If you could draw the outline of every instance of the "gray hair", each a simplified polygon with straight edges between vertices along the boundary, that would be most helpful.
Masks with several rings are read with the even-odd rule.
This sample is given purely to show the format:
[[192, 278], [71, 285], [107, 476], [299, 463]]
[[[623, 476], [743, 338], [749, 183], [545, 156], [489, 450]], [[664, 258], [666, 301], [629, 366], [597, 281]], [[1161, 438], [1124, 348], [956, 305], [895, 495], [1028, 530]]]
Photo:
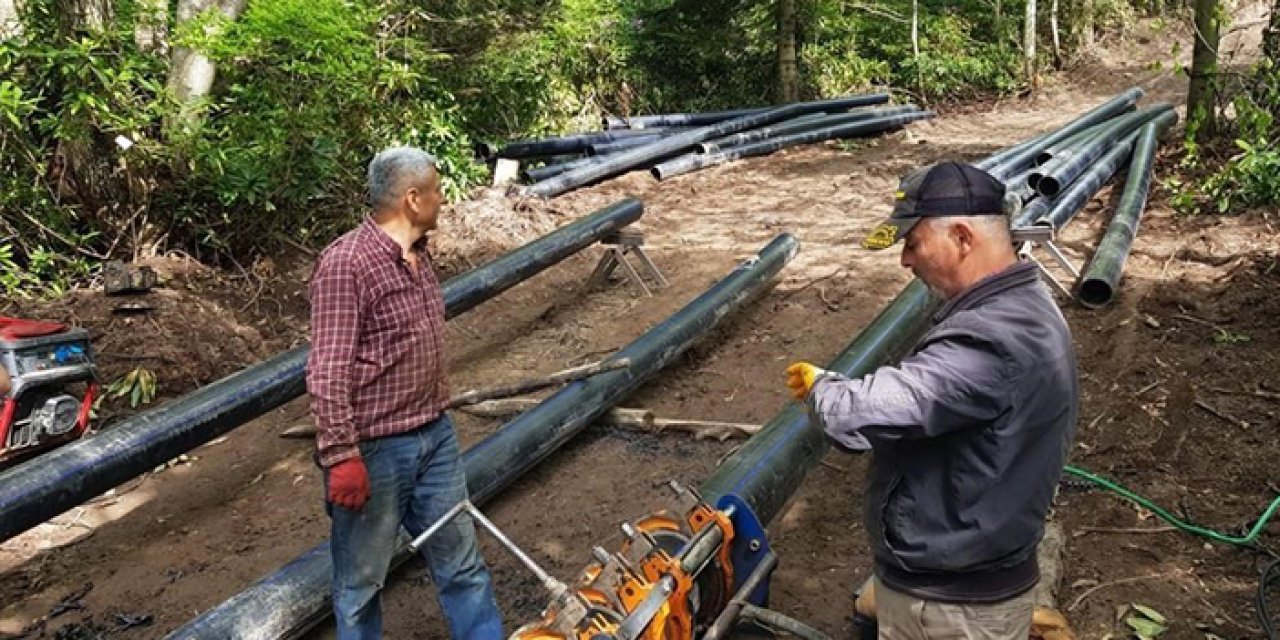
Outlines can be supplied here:
[[406, 178], [415, 178], [436, 168], [436, 158], [432, 154], [415, 147], [402, 146], [388, 148], [378, 153], [369, 163], [367, 175], [367, 188], [371, 204], [375, 209], [384, 206], [402, 193], [406, 187], [402, 186]]
[[930, 225], [933, 230], [940, 231], [945, 225], [957, 222], [965, 222], [981, 233], [999, 238], [1011, 238], [1010, 223], [1009, 217], [997, 214], [998, 215], [979, 215], [959, 216], [927, 217], [922, 219], [921, 223]]

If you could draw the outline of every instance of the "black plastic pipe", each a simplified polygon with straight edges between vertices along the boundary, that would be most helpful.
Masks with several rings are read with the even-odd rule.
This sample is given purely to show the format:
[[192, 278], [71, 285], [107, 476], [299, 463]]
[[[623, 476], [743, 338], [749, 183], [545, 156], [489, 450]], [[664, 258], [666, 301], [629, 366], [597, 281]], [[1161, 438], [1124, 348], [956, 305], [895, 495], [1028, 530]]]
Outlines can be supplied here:
[[1117, 118], [1132, 111], [1136, 105], [1128, 110], [1117, 115], [1110, 120], [1100, 123], [1089, 128], [1078, 132], [1069, 137], [1042, 150], [1034, 160], [1034, 166], [1042, 166], [1053, 160], [1055, 156], [1071, 148], [1082, 144], [1105, 128]]
[[547, 164], [543, 166], [524, 169], [520, 171], [526, 181], [535, 182], [546, 179], [577, 167], [584, 166], [601, 161], [603, 158], [589, 157], [584, 157], [565, 162], [552, 164]]
[[1073, 181], [1118, 140], [1127, 136], [1146, 122], [1158, 116], [1164, 111], [1173, 109], [1172, 105], [1163, 103], [1115, 119], [1113, 124], [1090, 137], [1079, 146], [1055, 157], [1048, 163], [1039, 167], [1029, 178], [1029, 182], [1043, 195], [1051, 197], [1058, 195], [1064, 187]]
[[635, 136], [628, 138], [607, 142], [593, 143], [587, 147], [586, 152], [589, 156], [604, 156], [618, 153], [626, 150], [653, 143], [655, 141], [673, 134], [654, 133], [653, 135], [645, 136]]
[[[791, 403], [720, 466], [700, 487], [701, 494], [709, 504], [717, 504], [724, 496], [735, 495], [749, 506], [762, 524], [767, 524], [779, 513], [806, 476], [820, 461], [829, 447], [824, 433], [811, 424], [807, 411], [799, 403]], [[914, 280], [825, 368], [856, 378], [870, 373], [880, 366], [905, 355], [928, 328], [932, 314], [941, 304], [920, 280]]]
[[687, 149], [703, 141], [814, 112], [865, 106], [887, 102], [889, 95], [881, 93], [838, 98], [829, 100], [792, 104], [676, 134], [651, 144], [610, 156], [606, 162], [578, 168], [524, 188], [523, 193], [544, 197], [551, 197], [591, 182], [617, 175]]
[[1132, 108], [1145, 92], [1135, 86], [1070, 122], [1066, 125], [1041, 137], [1033, 144], [1022, 146], [1016, 151], [998, 154], [978, 165], [1003, 181], [1017, 173], [1024, 167], [1031, 164], [1034, 158], [1043, 150], [1079, 132], [1106, 121]]
[[1091, 308], [1099, 308], [1110, 303], [1122, 276], [1132, 243], [1137, 234], [1149, 191], [1160, 132], [1155, 123], [1144, 125], [1135, 143], [1124, 188], [1108, 228], [1083, 275], [1076, 297], [1082, 305]]
[[660, 129], [643, 129], [590, 132], [558, 136], [512, 141], [500, 148], [496, 153], [498, 157], [518, 159], [577, 153], [585, 153], [591, 144], [615, 141], [635, 137], [650, 137], [664, 132], [671, 133], [672, 130]]
[[[793, 236], [784, 233], [689, 304], [613, 356], [631, 359], [632, 367], [572, 383], [464, 453], [463, 458], [468, 487], [473, 503], [481, 504], [570, 439], [672, 361], [724, 319], [766, 289], [780, 269], [794, 256], [799, 245]], [[330, 614], [331, 559], [327, 541], [166, 637], [172, 640], [244, 638], [262, 639], [297, 638]], [[394, 561], [397, 565], [408, 557], [403, 544]]]
[[809, 114], [780, 123], [734, 134], [701, 143], [695, 147], [699, 153], [708, 154], [753, 142], [821, 128], [832, 127], [844, 124], [868, 120], [874, 118], [919, 111], [915, 104], [863, 110], [839, 114]]
[[931, 118], [936, 114], [930, 111], [915, 111], [834, 126], [809, 130], [732, 147], [710, 154], [687, 154], [654, 166], [650, 171], [656, 179], [662, 180], [705, 168], [744, 158], [768, 154], [787, 147], [803, 144], [809, 144], [826, 140], [878, 133], [897, 128], [914, 121]]
[[1028, 182], [1029, 177], [1035, 170], [1035, 168], [1030, 168], [1004, 182], [1007, 190], [1018, 194], [1021, 199], [1024, 203], [1030, 200], [1038, 195], [1034, 188], [1032, 188]]
[[761, 113], [772, 107], [757, 107], [710, 112], [658, 114], [650, 115], [634, 116], [627, 118], [609, 115], [602, 116], [602, 127], [607, 130], [643, 129], [652, 127], [667, 126], [704, 126], [714, 124], [734, 118]]
[[[0, 473], [0, 541], [5, 540], [223, 434], [305, 393], [305, 368], [309, 347], [304, 345], [247, 368], [150, 411], [146, 411], [92, 437], [70, 443]], [[640, 218], [644, 208], [638, 199], [625, 199], [510, 252], [485, 265], [445, 282], [443, 289], [447, 317], [455, 317], [631, 223]]]
[[[1080, 211], [1083, 207], [1114, 174], [1129, 156], [1137, 136], [1137, 132], [1133, 132], [1114, 145], [1109, 151], [1100, 158], [1064, 192], [1056, 198], [1050, 210], [1034, 222], [1040, 225], [1048, 225], [1058, 230]], [[1150, 121], [1161, 132], [1177, 121], [1177, 113], [1167, 109]]]

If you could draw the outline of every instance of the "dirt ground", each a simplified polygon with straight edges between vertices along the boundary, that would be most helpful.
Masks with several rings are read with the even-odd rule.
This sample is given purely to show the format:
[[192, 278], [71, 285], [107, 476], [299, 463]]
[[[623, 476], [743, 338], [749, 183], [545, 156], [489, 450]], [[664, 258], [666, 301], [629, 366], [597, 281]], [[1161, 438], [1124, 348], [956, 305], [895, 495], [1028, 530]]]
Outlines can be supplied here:
[[[910, 279], [893, 252], [862, 252], [855, 244], [886, 212], [896, 180], [912, 168], [946, 158], [974, 159], [1053, 127], [1133, 84], [1148, 89], [1148, 101], [1181, 102], [1186, 82], [1171, 71], [1151, 68], [1180, 34], [1144, 27], [1052, 80], [1034, 98], [943, 109], [939, 118], [891, 135], [850, 145], [803, 148], [657, 183], [638, 173], [559, 197], [538, 211], [567, 221], [628, 195], [644, 200], [647, 248], [672, 285], [647, 299], [620, 285], [588, 293], [581, 286], [599, 254], [592, 248], [449, 323], [450, 372], [455, 390], [554, 370], [610, 354], [682, 306], [779, 232], [795, 233], [803, 246], [772, 291], [747, 307], [623, 403], [665, 416], [764, 424], [787, 403], [781, 370], [794, 359], [823, 362], [838, 353]], [[1273, 210], [1199, 219], [1179, 218], [1157, 186], [1115, 304], [1097, 312], [1063, 302], [1078, 345], [1084, 393], [1073, 463], [1113, 478], [1186, 519], [1239, 536], [1280, 490], [1279, 444], [1280, 248]], [[0, 634], [64, 638], [159, 638], [322, 541], [328, 532], [309, 441], [278, 438], [283, 429], [308, 419], [303, 397], [192, 452], [188, 459], [149, 474], [0, 546]], [[305, 340], [308, 256], [300, 254], [222, 274], [176, 257], [153, 260], [166, 285], [141, 299], [155, 309], [141, 314], [112, 313], [117, 301], [86, 290], [51, 303], [9, 302], [0, 314], [68, 320], [89, 328], [108, 381], [140, 365], [157, 372], [162, 402]], [[1117, 611], [1136, 601], [1169, 617], [1171, 638], [1255, 638], [1261, 635], [1252, 604], [1263, 554], [1182, 533], [1112, 495], [1071, 486], [1060, 495], [1053, 516], [1066, 532], [1065, 573], [1058, 600], [1081, 638], [1124, 637]], [[593, 426], [484, 507], [488, 515], [552, 574], [571, 579], [589, 560], [590, 546], [617, 547], [620, 523], [642, 516], [662, 498], [662, 483], [673, 478], [695, 488], [737, 444]], [[858, 507], [867, 459], [833, 453], [808, 478], [770, 530], [782, 562], [772, 582], [773, 606], [838, 637], [850, 637], [851, 592], [870, 572]], [[388, 638], [442, 638], [446, 634], [419, 562], [394, 577], [384, 602]], [[487, 538], [483, 545], [510, 628], [533, 619], [547, 599], [533, 577]], [[1113, 197], [1109, 187], [1066, 231], [1061, 245], [1077, 264], [1087, 259], [1103, 230]], [[502, 422], [456, 414], [464, 448], [500, 428]], [[105, 426], [129, 410], [114, 404], [104, 409]], [[1272, 524], [1259, 540], [1275, 548], [1280, 524]], [[332, 637], [323, 627], [309, 637]]]

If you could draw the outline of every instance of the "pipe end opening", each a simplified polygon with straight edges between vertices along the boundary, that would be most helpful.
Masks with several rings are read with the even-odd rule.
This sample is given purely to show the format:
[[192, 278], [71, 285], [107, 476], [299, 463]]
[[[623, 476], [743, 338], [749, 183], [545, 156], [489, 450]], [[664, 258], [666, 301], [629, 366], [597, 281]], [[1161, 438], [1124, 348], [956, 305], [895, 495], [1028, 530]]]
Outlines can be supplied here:
[[1093, 309], [1100, 308], [1110, 303], [1113, 297], [1113, 287], [1108, 283], [1100, 279], [1086, 279], [1082, 283], [1078, 292], [1078, 300], [1084, 306]]

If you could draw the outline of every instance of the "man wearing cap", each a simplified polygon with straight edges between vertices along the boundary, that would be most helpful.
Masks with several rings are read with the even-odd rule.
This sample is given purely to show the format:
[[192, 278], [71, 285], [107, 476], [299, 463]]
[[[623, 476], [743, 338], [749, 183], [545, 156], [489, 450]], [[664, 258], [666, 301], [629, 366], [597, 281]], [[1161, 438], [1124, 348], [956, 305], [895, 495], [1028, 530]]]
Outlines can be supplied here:
[[1032, 589], [1038, 580], [1036, 548], [1074, 430], [1078, 401], [1076, 362], [1069, 328], [1032, 263], [1017, 260], [1010, 233], [1004, 185], [985, 172], [965, 164], [944, 162], [910, 174], [901, 184], [892, 216], [865, 240], [866, 248], [882, 249], [904, 239], [901, 262], [944, 301], [927, 333], [897, 366], [884, 366], [856, 380], [799, 361], [787, 369], [789, 387], [836, 446], [850, 452], [873, 451], [863, 518], [874, 550], [875, 609], [881, 640], [941, 638], [1027, 639], [1032, 618]]

